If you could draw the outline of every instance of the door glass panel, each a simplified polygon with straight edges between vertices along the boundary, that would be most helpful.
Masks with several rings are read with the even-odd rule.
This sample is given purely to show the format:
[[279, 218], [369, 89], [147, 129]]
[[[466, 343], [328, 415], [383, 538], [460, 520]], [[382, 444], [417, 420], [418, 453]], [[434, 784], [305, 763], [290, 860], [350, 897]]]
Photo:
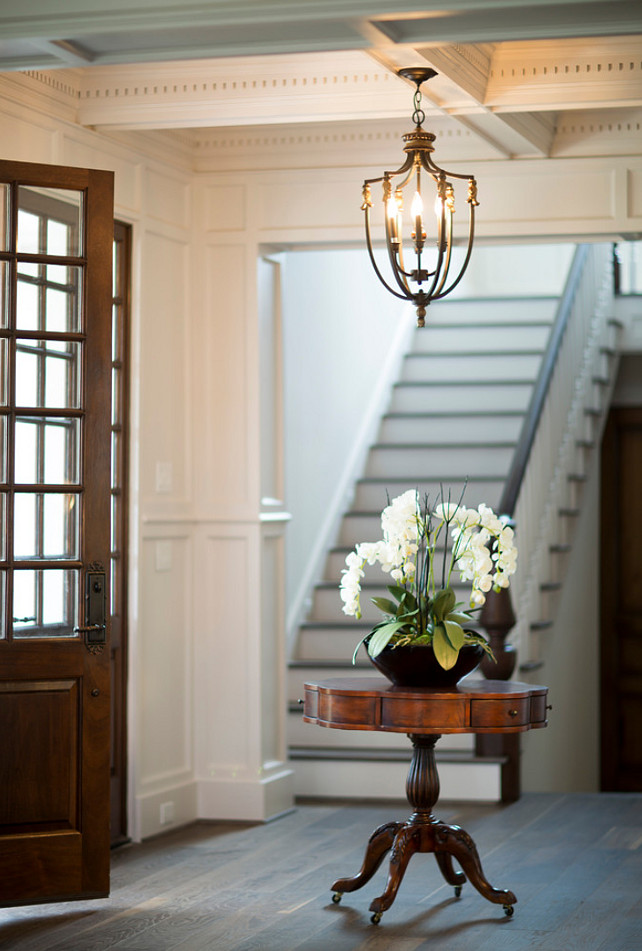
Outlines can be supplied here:
[[14, 603], [13, 634], [14, 638], [75, 636], [72, 629], [77, 626], [76, 607], [80, 572], [75, 569], [16, 569], [14, 575]]
[[0, 495], [0, 560], [6, 560], [7, 521], [7, 496], [5, 492]]
[[9, 223], [10, 193], [8, 184], [2, 184], [0, 187], [0, 250], [7, 251], [9, 246]]
[[8, 349], [8, 341], [4, 338], [0, 338], [0, 405], [4, 406], [8, 406], [8, 379], [9, 375], [8, 370], [9, 366], [8, 359], [9, 350]]
[[78, 459], [80, 420], [63, 417], [20, 417], [16, 420], [15, 435], [15, 453], [14, 480], [17, 485], [34, 485], [39, 484], [54, 485], [77, 484], [79, 480]]
[[4, 571], [0, 571], [0, 640], [5, 639], [6, 637], [6, 623], [7, 601], [6, 597], [7, 587], [7, 572], [3, 570]]
[[6, 483], [8, 479], [7, 459], [8, 443], [7, 439], [8, 433], [8, 421], [6, 416], [0, 414], [0, 483]]
[[9, 269], [6, 261], [0, 262], [0, 328], [7, 328], [9, 323], [8, 306], [9, 295], [8, 292], [8, 283]]
[[76, 560], [79, 556], [79, 497], [75, 494], [49, 493], [16, 493], [14, 507], [14, 557], [18, 559], [39, 558], [49, 560]]
[[80, 312], [81, 308], [81, 285], [82, 273], [80, 268], [57, 265], [31, 265], [21, 262], [19, 268], [17, 291], [16, 324], [18, 330], [40, 330], [48, 332], [70, 333], [79, 332], [81, 328]]
[[63, 189], [40, 189], [21, 185], [18, 190], [18, 224], [17, 247], [18, 253], [59, 255], [64, 256], [79, 256], [82, 244], [83, 192]]
[[79, 408], [80, 394], [80, 371], [82, 350], [79, 342], [54, 340], [42, 341], [20, 339], [16, 346], [16, 405], [20, 407], [57, 408]]
[[28, 330], [38, 330], [40, 321], [40, 290], [38, 286], [35, 282], [28, 283], [23, 280], [19, 280], [17, 288], [16, 324], [19, 329]]

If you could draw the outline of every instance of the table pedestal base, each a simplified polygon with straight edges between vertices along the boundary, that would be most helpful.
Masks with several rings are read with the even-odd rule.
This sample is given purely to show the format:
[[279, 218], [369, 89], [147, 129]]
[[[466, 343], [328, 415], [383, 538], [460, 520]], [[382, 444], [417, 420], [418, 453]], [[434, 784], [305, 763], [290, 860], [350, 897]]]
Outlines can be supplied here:
[[[407, 798], [415, 811], [406, 822], [387, 822], [374, 831], [369, 840], [362, 868], [356, 876], [338, 880], [332, 885], [333, 901], [339, 902], [343, 893], [358, 890], [371, 879], [391, 849], [388, 879], [384, 893], [373, 900], [370, 906], [372, 923], [378, 923], [382, 915], [393, 903], [410, 859], [415, 852], [433, 852], [446, 883], [454, 885], [455, 893], [459, 897], [463, 883], [468, 880], [488, 901], [503, 905], [506, 916], [511, 916], [517, 899], [511, 891], [495, 889], [485, 878], [477, 849], [470, 835], [457, 825], [448, 825], [433, 816], [432, 810], [439, 796], [439, 782], [433, 749], [440, 735], [410, 735], [414, 750], [406, 785]], [[464, 871], [454, 870], [452, 862], [454, 856]]]

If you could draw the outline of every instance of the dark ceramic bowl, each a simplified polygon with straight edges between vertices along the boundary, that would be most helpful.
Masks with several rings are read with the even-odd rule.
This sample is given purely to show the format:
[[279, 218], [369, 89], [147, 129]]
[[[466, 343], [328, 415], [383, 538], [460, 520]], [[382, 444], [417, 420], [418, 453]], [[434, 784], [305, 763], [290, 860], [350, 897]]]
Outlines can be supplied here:
[[485, 653], [481, 646], [474, 644], [465, 644], [461, 649], [456, 663], [451, 669], [445, 670], [439, 665], [431, 646], [418, 646], [406, 645], [395, 648], [387, 647], [375, 658], [370, 658], [373, 665], [396, 686], [444, 688], [453, 687], [464, 677], [478, 667]]

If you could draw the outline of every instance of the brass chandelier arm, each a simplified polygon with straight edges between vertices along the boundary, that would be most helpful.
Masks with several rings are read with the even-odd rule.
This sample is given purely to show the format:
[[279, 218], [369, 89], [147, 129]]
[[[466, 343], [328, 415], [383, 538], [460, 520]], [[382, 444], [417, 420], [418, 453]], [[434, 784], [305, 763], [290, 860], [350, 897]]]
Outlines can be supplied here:
[[401, 294], [388, 284], [382, 275], [375, 260], [372, 246], [370, 226], [370, 221], [369, 206], [365, 209], [365, 217], [366, 239], [367, 248], [372, 265], [375, 272], [380, 281], [389, 292], [400, 299], [405, 300], [413, 299], [412, 295], [405, 293]]
[[401, 238], [398, 239], [396, 249], [393, 242], [391, 223], [389, 216], [386, 214], [385, 218], [386, 240], [386, 244], [393, 275], [402, 292], [407, 298], [412, 299], [413, 293], [410, 288], [404, 272], [400, 270], [399, 264], [397, 261], [397, 252], [402, 244]]
[[467, 253], [458, 276], [448, 288], [435, 295], [434, 299], [440, 299], [448, 295], [459, 283], [464, 275], [471, 257], [474, 235], [474, 204], [470, 203], [469, 234]]

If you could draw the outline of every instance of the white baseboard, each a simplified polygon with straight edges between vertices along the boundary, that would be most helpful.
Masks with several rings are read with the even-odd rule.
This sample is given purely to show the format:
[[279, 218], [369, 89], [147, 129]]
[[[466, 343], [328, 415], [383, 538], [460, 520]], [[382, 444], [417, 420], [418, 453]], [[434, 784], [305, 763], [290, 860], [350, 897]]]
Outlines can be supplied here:
[[294, 775], [292, 769], [285, 766], [280, 771], [268, 777], [254, 780], [214, 779], [203, 779], [197, 783], [197, 810], [199, 819], [266, 821], [293, 809], [294, 794]]
[[135, 842], [194, 821], [198, 818], [197, 809], [197, 785], [193, 780], [166, 788], [163, 791], [139, 795], [135, 799], [135, 812], [133, 826], [129, 833]]

